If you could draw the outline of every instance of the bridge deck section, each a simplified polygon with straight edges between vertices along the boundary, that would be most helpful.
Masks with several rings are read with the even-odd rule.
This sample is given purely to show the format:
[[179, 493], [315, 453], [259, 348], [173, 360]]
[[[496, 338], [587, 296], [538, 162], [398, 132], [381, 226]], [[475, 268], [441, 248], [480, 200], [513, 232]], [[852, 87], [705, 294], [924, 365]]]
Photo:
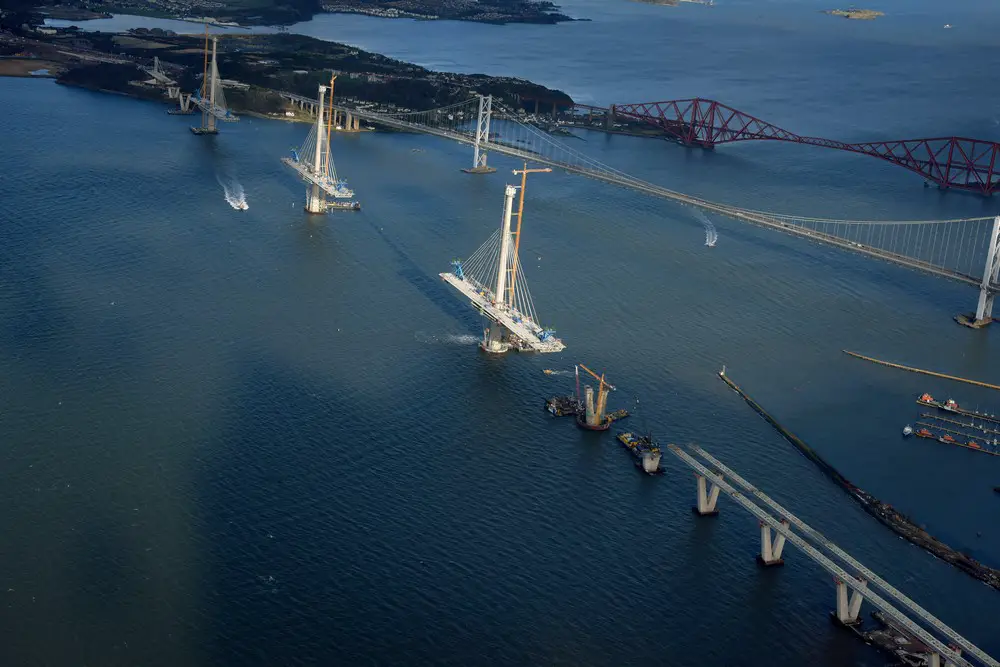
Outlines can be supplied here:
[[969, 654], [975, 657], [989, 667], [1000, 667], [1000, 663], [921, 607], [908, 597], [820, 533], [805, 523], [702, 448], [693, 445], [689, 448], [709, 462], [729, 480], [735, 483], [776, 512], [817, 544], [836, 556], [852, 567], [869, 582], [877, 586], [900, 604], [907, 610], [941, 633]]
[[495, 305], [488, 293], [468, 280], [464, 280], [453, 273], [440, 273], [441, 278], [469, 299], [476, 309], [493, 322], [502, 326], [517, 336], [523, 344], [533, 351], [544, 353], [561, 352], [566, 346], [562, 341], [551, 336], [546, 340], [540, 339], [543, 329], [528, 317], [512, 309]]
[[961, 654], [943, 643], [909, 618], [872, 590], [866, 588], [866, 583], [848, 572], [838, 565], [730, 485], [721, 477], [711, 471], [676, 445], [670, 444], [667, 448], [680, 459], [741, 505], [762, 522], [768, 525], [788, 540], [840, 581], [844, 582], [852, 589], [858, 591], [874, 606], [947, 659], [948, 663], [960, 667], [974, 667]]

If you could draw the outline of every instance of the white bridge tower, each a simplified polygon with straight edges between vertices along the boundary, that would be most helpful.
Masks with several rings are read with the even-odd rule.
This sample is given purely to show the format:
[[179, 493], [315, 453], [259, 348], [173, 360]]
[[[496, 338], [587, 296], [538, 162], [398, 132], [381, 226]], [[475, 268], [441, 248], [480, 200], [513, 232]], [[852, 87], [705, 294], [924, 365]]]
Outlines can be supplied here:
[[472, 169], [464, 169], [465, 173], [478, 174], [494, 173], [496, 169], [488, 166], [487, 161], [490, 132], [490, 126], [492, 111], [492, 96], [480, 96], [474, 141], [474, 161]]
[[512, 231], [513, 203], [518, 187], [505, 185], [502, 222], [499, 229], [466, 261], [456, 260], [452, 262], [453, 272], [439, 274], [441, 278], [469, 299], [475, 309], [488, 321], [480, 347], [486, 352], [499, 354], [511, 350], [544, 352], [558, 352], [565, 349], [565, 344], [553, 335], [554, 330], [544, 328], [537, 323], [537, 317], [518, 256], [523, 210], [523, 197], [526, 175], [530, 171], [549, 171], [524, 169], [513, 173], [522, 175], [521, 197], [516, 231]]
[[[303, 144], [297, 149], [293, 149], [291, 156], [282, 158], [282, 162], [298, 173], [307, 184], [305, 210], [310, 213], [324, 213], [332, 209], [360, 210], [359, 202], [336, 201], [353, 198], [354, 192], [347, 187], [346, 181], [338, 179], [330, 148], [332, 108], [332, 78], [330, 87], [319, 85], [317, 118]], [[329, 106], [325, 105], [328, 90], [330, 91]]]
[[979, 327], [991, 322], [997, 283], [1000, 272], [1000, 216], [997, 216], [994, 221], [989, 243], [983, 278], [980, 287], [980, 294], [975, 315], [973, 326]]

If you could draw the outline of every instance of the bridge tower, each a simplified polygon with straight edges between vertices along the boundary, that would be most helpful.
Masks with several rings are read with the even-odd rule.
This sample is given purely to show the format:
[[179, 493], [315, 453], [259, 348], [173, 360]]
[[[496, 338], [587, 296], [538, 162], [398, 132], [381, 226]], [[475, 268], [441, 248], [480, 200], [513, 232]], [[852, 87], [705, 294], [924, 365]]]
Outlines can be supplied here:
[[[316, 126], [315, 156], [304, 156], [308, 159], [312, 157], [314, 173], [321, 173], [323, 154], [323, 145], [325, 129], [324, 124], [324, 99], [327, 88], [320, 84], [319, 89], [319, 99]], [[310, 213], [324, 213], [326, 209], [325, 193], [321, 189], [318, 183], [313, 182], [307, 190], [306, 211]]]
[[[512, 224], [514, 200], [518, 188], [508, 184], [505, 188], [502, 220], [500, 227], [467, 261], [457, 260], [452, 262], [453, 272], [439, 274], [442, 279], [460, 292], [489, 323], [484, 330], [480, 348], [487, 353], [500, 354], [511, 350], [547, 353], [559, 352], [565, 349], [565, 344], [553, 335], [556, 331], [539, 326], [537, 316], [518, 256], [519, 241], [515, 240]], [[515, 173], [525, 174], [532, 170], [515, 171]], [[524, 211], [522, 206], [518, 216], [519, 222]]]
[[[330, 87], [319, 85], [318, 103], [314, 103], [317, 117], [302, 145], [296, 149], [292, 149], [290, 157], [284, 157], [281, 161], [298, 173], [307, 184], [305, 210], [310, 213], [323, 213], [333, 210], [360, 210], [360, 204], [356, 202], [345, 202], [337, 200], [353, 198], [354, 192], [347, 187], [346, 181], [338, 177], [331, 153], [331, 133], [330, 120], [333, 116], [332, 97], [333, 77]], [[328, 105], [324, 102], [330, 90]]]
[[472, 169], [464, 169], [465, 173], [478, 174], [494, 173], [497, 169], [487, 166], [487, 146], [489, 142], [492, 105], [492, 96], [485, 96], [480, 95], [474, 143], [474, 163]]
[[1000, 240], [1000, 216], [997, 216], [994, 221], [989, 243], [984, 273], [980, 288], [980, 294], [975, 315], [974, 327], [980, 327], [990, 323], [992, 319], [992, 314], [995, 296], [994, 288], [1000, 275], [1000, 248], [998, 244]]

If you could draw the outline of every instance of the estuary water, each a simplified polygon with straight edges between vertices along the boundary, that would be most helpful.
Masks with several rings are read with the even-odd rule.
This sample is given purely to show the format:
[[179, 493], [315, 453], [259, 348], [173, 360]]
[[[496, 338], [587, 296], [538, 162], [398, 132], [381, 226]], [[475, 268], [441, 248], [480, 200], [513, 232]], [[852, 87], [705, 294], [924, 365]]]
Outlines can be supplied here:
[[[851, 480], [987, 563], [1000, 564], [1000, 460], [935, 443], [901, 439], [900, 429], [920, 414], [913, 398], [924, 391], [995, 410], [997, 393], [875, 367], [843, 356], [841, 348], [995, 382], [1000, 375], [995, 331], [969, 332], [950, 318], [974, 306], [976, 292], [966, 287], [708, 215], [717, 243], [706, 247], [706, 222], [687, 209], [560, 172], [530, 177], [521, 257], [540, 315], [569, 345], [559, 356], [487, 358], [474, 347], [482, 322], [437, 276], [456, 257], [468, 257], [496, 228], [512, 162], [491, 155], [498, 175], [469, 177], [470, 150], [431, 137], [372, 133], [334, 138], [337, 167], [357, 193], [364, 210], [314, 218], [302, 212], [303, 188], [278, 159], [304, 138], [306, 126], [247, 118], [210, 138], [191, 136], [188, 118], [167, 116], [163, 106], [31, 80], [2, 80], [6, 158], [0, 169], [0, 327], [3, 538], [0, 665], [758, 665], [878, 665], [882, 658], [828, 621], [834, 586], [822, 570], [791, 547], [779, 572], [757, 570], [758, 523], [725, 498], [718, 519], [698, 522], [690, 513], [695, 480], [672, 456], [662, 478], [641, 477], [609, 434], [585, 433], [542, 412], [544, 397], [571, 391], [571, 377], [543, 375], [581, 362], [606, 373], [618, 388], [608, 403], [638, 409], [628, 427], [652, 430], [661, 442], [699, 443], [989, 652], [1000, 654], [994, 619], [998, 593], [901, 540], [868, 517], [717, 379], [720, 366]], [[799, 132], [845, 139], [960, 134], [997, 139], [996, 53], [986, 49], [987, 4], [884, 3], [888, 17], [853, 23], [819, 14], [816, 3], [749, 3], [671, 8], [582, 0], [563, 4], [568, 13], [595, 20], [557, 26], [481, 26], [326, 15], [295, 29], [438, 67], [524, 76], [598, 103], [693, 96], [714, 97]], [[573, 146], [617, 167], [679, 190], [751, 207], [832, 217], [938, 218], [996, 214], [996, 202], [922, 187], [919, 177], [869, 159], [801, 147], [747, 143], [701, 153], [658, 141], [585, 134]], [[235, 211], [223, 196], [220, 173], [240, 182], [250, 210]]]

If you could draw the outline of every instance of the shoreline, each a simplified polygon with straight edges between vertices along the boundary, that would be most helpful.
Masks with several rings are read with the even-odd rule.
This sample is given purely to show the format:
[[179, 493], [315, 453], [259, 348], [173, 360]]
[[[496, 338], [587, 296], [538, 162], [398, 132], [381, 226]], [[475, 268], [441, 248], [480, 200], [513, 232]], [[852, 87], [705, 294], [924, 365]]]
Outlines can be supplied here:
[[[482, 5], [477, 14], [466, 14], [452, 10], [451, 14], [434, 14], [442, 9], [430, 0], [423, 0], [429, 4], [419, 12], [414, 10], [404, 10], [389, 6], [350, 5], [350, 0], [346, 0], [343, 4], [320, 4], [318, 9], [304, 9], [294, 14], [286, 11], [275, 13], [274, 8], [262, 8], [235, 14], [221, 14], [217, 16], [194, 17], [189, 14], [179, 15], [144, 6], [120, 4], [113, 2], [102, 3], [94, 10], [47, 8], [36, 13], [55, 20], [82, 21], [105, 19], [121, 14], [205, 24], [217, 28], [252, 29], [256, 27], [282, 27], [310, 21], [321, 15], [355, 14], [388, 19], [405, 19], [423, 21], [450, 21], [496, 25], [551, 25], [581, 21], [590, 22], [590, 18], [577, 18], [561, 13], [559, 5], [531, 0], [525, 5], [537, 11], [506, 14], [503, 6]], [[518, 11], [512, 6], [511, 11]]]

